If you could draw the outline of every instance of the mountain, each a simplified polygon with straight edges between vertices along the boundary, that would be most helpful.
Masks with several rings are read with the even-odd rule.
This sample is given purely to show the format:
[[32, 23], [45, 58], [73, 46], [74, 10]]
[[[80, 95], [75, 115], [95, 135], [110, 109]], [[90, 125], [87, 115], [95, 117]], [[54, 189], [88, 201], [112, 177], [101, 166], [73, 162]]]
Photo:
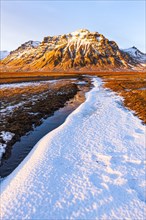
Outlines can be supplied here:
[[134, 46], [132, 47], [127, 49], [123, 49], [123, 52], [125, 52], [129, 54], [130, 56], [131, 57], [136, 60], [140, 62], [141, 63], [146, 63], [146, 54], [143, 53]]
[[[42, 42], [34, 41], [29, 41], [23, 44], [17, 49], [11, 52], [9, 56], [2, 60], [1, 65], [1, 69], [5, 71], [13, 70], [14, 71], [77, 71], [83, 71], [87, 70], [92, 71], [115, 70], [131, 70], [139, 68], [142, 68], [141, 61], [134, 56], [128, 51], [124, 50], [120, 50], [116, 42], [109, 40], [102, 35], [97, 32], [91, 32], [85, 29], [82, 29], [77, 31], [67, 34], [56, 36], [49, 36], [44, 38]], [[139, 50], [138, 54], [142, 54]]]
[[7, 57], [10, 53], [7, 51], [0, 51], [0, 60], [1, 60]]

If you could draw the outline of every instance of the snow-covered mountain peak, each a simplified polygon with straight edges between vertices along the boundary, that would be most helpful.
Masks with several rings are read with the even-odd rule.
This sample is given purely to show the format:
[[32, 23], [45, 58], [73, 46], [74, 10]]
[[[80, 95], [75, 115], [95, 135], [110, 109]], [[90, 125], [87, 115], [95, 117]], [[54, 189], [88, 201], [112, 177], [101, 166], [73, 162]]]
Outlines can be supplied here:
[[134, 46], [133, 45], [132, 49], [137, 50], [139, 50]]
[[38, 41], [34, 41], [30, 40], [26, 42], [20, 46], [15, 50], [10, 52], [9, 60], [11, 61], [22, 58], [23, 56], [23, 59], [27, 59], [27, 58], [31, 53], [33, 57], [34, 55], [34, 53], [38, 48], [41, 42]]
[[88, 31], [90, 30], [84, 29], [79, 29], [79, 30], [72, 32], [71, 33], [72, 36], [76, 36], [85, 35], [91, 32]]
[[140, 62], [145, 63], [146, 63], [146, 54], [143, 53], [134, 46], [133, 47], [126, 49], [121, 50], [127, 53], [133, 58], [140, 61]]
[[79, 29], [79, 30], [69, 33], [61, 35], [44, 37], [43, 42], [33, 41], [31, 40], [23, 44], [15, 50], [11, 52], [9, 56], [2, 61], [2, 68], [6, 67], [11, 69], [15, 68], [19, 68], [19, 70], [40, 70], [44, 71], [53, 70], [66, 70], [70, 69], [77, 70], [88, 69], [99, 70], [106, 69], [110, 70], [117, 69], [133, 69], [136, 67], [141, 68], [146, 59], [146, 55], [142, 53], [135, 47], [130, 48], [125, 50], [120, 50], [118, 46], [115, 41], [109, 40], [101, 34], [97, 32], [91, 32], [86, 29]]
[[135, 46], [132, 47], [127, 49], [123, 49], [123, 51], [130, 53], [132, 53], [130, 54], [134, 56], [137, 55], [138, 53], [142, 54]]
[[39, 46], [40, 44], [40, 42], [39, 41], [35, 41], [29, 40], [31, 41], [26, 42], [20, 46], [25, 47], [31, 47], [35, 48]]
[[40, 43], [39, 41], [32, 41], [32, 43], [31, 43], [33, 47], [37, 47], [41, 44]]
[[[77, 52], [78, 50], [81, 46], [83, 50], [84, 50], [84, 53], [88, 51], [89, 47], [99, 46], [101, 44], [101, 40], [103, 45], [104, 44], [106, 39], [105, 37], [97, 32], [90, 32], [89, 30], [85, 29], [81, 29], [76, 31], [75, 31], [66, 35], [64, 35], [67, 43], [67, 47], [71, 47], [69, 46], [74, 45], [74, 48]], [[84, 48], [82, 47], [86, 47], [87, 48]]]

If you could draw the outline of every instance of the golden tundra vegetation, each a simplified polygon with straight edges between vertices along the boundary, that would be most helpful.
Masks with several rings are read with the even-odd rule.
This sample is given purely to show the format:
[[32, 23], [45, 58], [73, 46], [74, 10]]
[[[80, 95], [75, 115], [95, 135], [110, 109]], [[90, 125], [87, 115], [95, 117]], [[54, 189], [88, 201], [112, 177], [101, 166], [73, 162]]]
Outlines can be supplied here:
[[[97, 76], [102, 78], [105, 83], [104, 86], [114, 91], [118, 94], [124, 97], [124, 105], [128, 108], [134, 111], [134, 115], [135, 114], [145, 123], [146, 123], [146, 119], [145, 115], [146, 109], [146, 73], [144, 72], [87, 72], [88, 76], [89, 74]], [[40, 72], [32, 72], [34, 73], [26, 72], [3, 72], [0, 78], [0, 83], [22, 82], [24, 81], [43, 80], [50, 79], [50, 77], [58, 78], [59, 77], [68, 77], [77, 76], [82, 73], [83, 74], [87, 73], [85, 72], [78, 73], [78, 72], [67, 73], [61, 72], [51, 72], [53, 73], [42, 72], [40, 75]]]
[[109, 74], [103, 76], [103, 79], [105, 82], [104, 86], [111, 89], [117, 93], [124, 98], [124, 105], [129, 109], [133, 110], [135, 115], [137, 115], [146, 125], [146, 73], [127, 73], [121, 74], [115, 73], [111, 75], [107, 75]]

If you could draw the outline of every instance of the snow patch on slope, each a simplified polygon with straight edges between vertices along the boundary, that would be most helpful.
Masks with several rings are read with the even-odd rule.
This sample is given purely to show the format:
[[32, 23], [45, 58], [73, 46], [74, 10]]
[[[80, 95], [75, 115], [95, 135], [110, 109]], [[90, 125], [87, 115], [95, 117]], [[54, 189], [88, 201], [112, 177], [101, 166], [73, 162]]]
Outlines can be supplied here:
[[26, 82], [16, 83], [4, 84], [0, 85], [0, 86], [1, 89], [5, 89], [10, 88], [8, 89], [13, 88], [21, 88], [29, 86], [32, 87], [30, 86], [35, 86], [42, 85], [43, 86], [45, 84], [50, 83], [54, 83], [62, 80], [49, 80], [47, 81], [40, 81], [36, 82], [38, 81], [34, 82], [36, 81], [32, 82]]
[[86, 29], [80, 29], [77, 31], [75, 31], [70, 34], [73, 36], [75, 36], [80, 37], [78, 36], [82, 37], [88, 34], [90, 32]]
[[127, 49], [123, 49], [121, 50], [127, 53], [134, 58], [139, 61], [142, 62], [146, 63], [146, 54], [145, 54], [140, 51], [135, 47], [132, 47]]
[[142, 122], [129, 111], [122, 107], [121, 102], [121, 98], [114, 93], [103, 88], [101, 80], [94, 78], [94, 88], [88, 93], [86, 102], [84, 103], [69, 116], [64, 124], [52, 132], [47, 135], [38, 142], [31, 152], [12, 174], [2, 181], [1, 186], [1, 217], [4, 219], [35, 219], [129, 219], [144, 219], [145, 201], [145, 151], [144, 147], [145, 139], [145, 126], [140, 123]]
[[29, 46], [35, 48], [37, 48], [40, 44], [40, 42], [38, 41], [29, 41], [21, 45], [25, 46]]
[[36, 48], [37, 47], [41, 44], [40, 43], [39, 41], [32, 41], [32, 46]]

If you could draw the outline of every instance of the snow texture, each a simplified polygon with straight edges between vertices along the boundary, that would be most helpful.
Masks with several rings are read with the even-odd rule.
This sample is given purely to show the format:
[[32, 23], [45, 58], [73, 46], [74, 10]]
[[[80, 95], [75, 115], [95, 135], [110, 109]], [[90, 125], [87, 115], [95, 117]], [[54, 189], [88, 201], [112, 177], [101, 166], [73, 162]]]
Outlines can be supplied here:
[[[34, 82], [36, 81], [32, 82], [26, 82], [16, 83], [2, 84], [0, 85], [0, 89], [4, 89], [17, 88], [27, 87], [30, 86], [30, 87], [33, 86], [37, 86], [41, 85], [43, 86], [45, 84], [52, 83], [56, 83], [60, 81], [61, 83], [62, 79], [58, 79], [56, 80], [40, 81], [36, 82], [38, 81]], [[76, 81], [76, 79], [72, 78], [69, 80]], [[63, 81], [66, 81], [64, 80], [68, 81], [68, 79], [64, 79]]]
[[39, 41], [32, 41], [32, 46], [36, 48], [37, 47], [41, 44], [40, 43]]
[[31, 40], [27, 42], [22, 45], [29, 46], [35, 48], [37, 48], [40, 44], [42, 42], [37, 41], [33, 41]]
[[2, 131], [0, 135], [1, 139], [2, 137], [3, 142], [6, 142], [4, 143], [0, 143], [0, 162], [2, 157], [2, 156], [5, 152], [5, 147], [6, 149], [7, 145], [6, 143], [12, 139], [14, 135], [14, 133]]
[[9, 132], [2, 131], [0, 137], [2, 137], [2, 139], [6, 142], [10, 141], [14, 135], [13, 133]]
[[86, 101], [69, 116], [64, 124], [41, 139], [35, 146], [31, 152], [13, 173], [1, 182], [1, 218], [4, 219], [105, 219], [109, 220], [122, 219], [135, 219], [144, 220], [145, 198], [145, 158], [144, 139], [145, 127], [138, 118], [134, 116], [131, 112], [123, 107], [121, 103], [121, 98], [114, 93], [103, 88], [101, 80], [94, 78], [94, 87], [87, 95]]
[[31, 86], [29, 87], [33, 86], [37, 86], [43, 84], [41, 85], [48, 83], [52, 83], [53, 81], [53, 83], [57, 81], [58, 80], [48, 80], [50, 81], [46, 81], [34, 82], [30, 82], [16, 83], [4, 84], [0, 85], [0, 88], [3, 89], [18, 88], [26, 87]]
[[[70, 34], [66, 35], [67, 37], [68, 43], [66, 49], [67, 50], [69, 50], [70, 55], [72, 59], [73, 59], [76, 53], [79, 49], [80, 48], [82, 47], [82, 54], [85, 55], [85, 54], [89, 49], [89, 48], [91, 45], [93, 41], [93, 39], [91, 38], [87, 38], [86, 35], [90, 33], [88, 30], [84, 29], [80, 29], [80, 30], [73, 32]], [[100, 44], [100, 42], [103, 38], [103, 36], [101, 36], [96, 38], [96, 46], [99, 46]], [[98, 53], [99, 55], [99, 52], [95, 49], [97, 48], [94, 48], [94, 52]], [[60, 46], [59, 44], [58, 48]]]

